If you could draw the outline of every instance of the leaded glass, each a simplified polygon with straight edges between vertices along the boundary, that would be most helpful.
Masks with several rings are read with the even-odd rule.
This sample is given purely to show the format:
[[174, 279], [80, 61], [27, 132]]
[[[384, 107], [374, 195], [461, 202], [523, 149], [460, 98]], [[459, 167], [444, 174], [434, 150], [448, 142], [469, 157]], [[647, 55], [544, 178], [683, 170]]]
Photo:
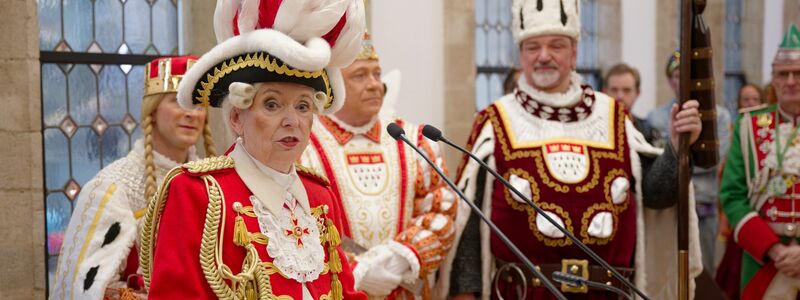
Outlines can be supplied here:
[[62, 188], [70, 178], [70, 170], [68, 144], [67, 138], [60, 129], [54, 128], [44, 129], [44, 147], [48, 150], [44, 152], [45, 168], [47, 171], [47, 175], [45, 179], [45, 185], [48, 190], [56, 190]]
[[[129, 153], [133, 141], [142, 136], [138, 125], [143, 87], [143, 62], [157, 56], [178, 54], [178, 0], [38, 0], [41, 57], [44, 182], [46, 202], [47, 256], [48, 281], [52, 282], [65, 228], [70, 218], [74, 201], [86, 183], [101, 169]], [[93, 53], [90, 57], [71, 53]], [[159, 30], [153, 34], [151, 28]], [[150, 58], [139, 55], [148, 54]]]
[[127, 112], [126, 103], [126, 79], [120, 68], [111, 64], [102, 69], [99, 78], [99, 100], [100, 112], [104, 119], [111, 123], [120, 123]]
[[62, 38], [61, 33], [61, 0], [38, 0], [38, 6], [39, 27], [40, 37], [40, 48], [43, 50], [53, 50]]
[[741, 64], [742, 55], [741, 51], [742, 47], [742, 27], [741, 20], [743, 16], [742, 9], [745, 0], [729, 0], [725, 2], [726, 7], [725, 30], [725, 45], [724, 54], [725, 63], [724, 98], [716, 101], [725, 106], [733, 116], [737, 116], [738, 105], [737, 101], [739, 88], [746, 83], [746, 79], [744, 71]]
[[153, 7], [152, 19], [153, 33], [153, 43], [159, 54], [170, 54], [177, 53], [178, 37], [177, 28], [177, 9], [171, 0], [158, 0]]
[[93, 23], [91, 11], [92, 11], [92, 2], [85, 0], [63, 0], [63, 14], [64, 38], [73, 51], [79, 52], [86, 51], [93, 39]]
[[95, 118], [97, 114], [97, 88], [96, 77], [87, 65], [76, 65], [68, 75], [69, 99], [69, 113], [78, 125], [89, 125]]
[[54, 64], [44, 64], [41, 70], [41, 81], [49, 83], [42, 88], [42, 107], [43, 113], [42, 117], [43, 123], [47, 126], [57, 126], [64, 118], [67, 114], [66, 78], [60, 67]]
[[104, 53], [115, 53], [122, 43], [123, 39], [123, 25], [121, 21], [123, 18], [123, 10], [122, 3], [118, 0], [95, 0], [95, 37]]
[[150, 34], [151, 30], [150, 15], [150, 7], [146, 0], [127, 0], [124, 5], [125, 18], [124, 27], [125, 41], [131, 53], [138, 54], [144, 53], [147, 48], [150, 44]]
[[[477, 70], [475, 87], [476, 107], [482, 109], [502, 95], [502, 83], [509, 69], [513, 67], [519, 67], [519, 50], [514, 40], [510, 26], [511, 20], [511, 0], [475, 0], [475, 63]], [[580, 0], [582, 33], [579, 45], [577, 64], [579, 71], [585, 78], [585, 82], [597, 89], [601, 88], [599, 64], [599, 48], [597, 34], [597, 0]]]

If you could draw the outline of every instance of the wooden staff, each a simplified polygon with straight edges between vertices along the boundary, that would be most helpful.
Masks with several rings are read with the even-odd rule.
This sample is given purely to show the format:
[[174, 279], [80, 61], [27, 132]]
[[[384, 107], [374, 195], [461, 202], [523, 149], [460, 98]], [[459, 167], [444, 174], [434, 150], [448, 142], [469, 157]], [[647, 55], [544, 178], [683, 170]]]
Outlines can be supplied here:
[[[680, 84], [679, 99], [680, 105], [691, 99], [697, 100], [699, 104], [699, 110], [703, 128], [699, 138], [691, 147], [691, 153], [695, 165], [706, 168], [716, 166], [718, 159], [718, 144], [716, 128], [716, 116], [714, 94], [714, 84], [712, 60], [712, 52], [709, 30], [702, 17], [706, 4], [706, 0], [681, 0]], [[678, 212], [678, 227], [679, 299], [684, 300], [689, 299], [689, 216], [690, 210], [695, 208], [689, 206], [689, 186], [692, 173], [689, 161], [690, 150], [689, 139], [689, 133], [680, 134], [678, 154], [679, 158], [679, 189]]]

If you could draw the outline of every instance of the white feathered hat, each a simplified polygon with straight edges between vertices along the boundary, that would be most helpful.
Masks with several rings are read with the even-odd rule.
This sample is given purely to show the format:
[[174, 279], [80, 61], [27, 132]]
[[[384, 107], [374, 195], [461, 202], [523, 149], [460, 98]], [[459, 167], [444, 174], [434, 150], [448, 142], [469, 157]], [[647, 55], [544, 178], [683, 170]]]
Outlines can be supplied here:
[[580, 40], [580, 23], [579, 0], [514, 0], [512, 4], [512, 31], [515, 41], [518, 45], [527, 38], [542, 35], [553, 34], [566, 35], [576, 40]]
[[344, 84], [340, 70], [352, 62], [361, 49], [361, 42], [365, 27], [363, 0], [218, 0], [214, 16], [214, 28], [218, 44], [207, 53], [203, 55], [185, 75], [178, 88], [178, 102], [183, 108], [190, 109], [196, 105], [220, 107], [230, 85], [235, 82], [249, 83], [264, 82], [292, 82], [309, 86], [325, 95], [321, 113], [332, 113], [341, 108], [345, 98]]

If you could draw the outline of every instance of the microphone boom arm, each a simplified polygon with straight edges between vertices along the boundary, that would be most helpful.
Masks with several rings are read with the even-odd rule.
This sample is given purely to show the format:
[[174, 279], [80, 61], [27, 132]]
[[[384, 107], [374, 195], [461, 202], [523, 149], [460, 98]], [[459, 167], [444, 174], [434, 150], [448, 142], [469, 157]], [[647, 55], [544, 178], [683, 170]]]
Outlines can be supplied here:
[[541, 282], [557, 299], [564, 300], [568, 300], [539, 269], [535, 267], [533, 263], [520, 251], [500, 229], [490, 220], [482, 212], [473, 202], [469, 201], [451, 180], [443, 173], [441, 169], [437, 167], [435, 163], [428, 158], [419, 148], [415, 146], [406, 138], [404, 132], [396, 123], [391, 123], [387, 126], [387, 130], [392, 137], [401, 140], [417, 152], [432, 168], [440, 177], [459, 197], [462, 200], [468, 204], [474, 214], [478, 215], [503, 242], [523, 263]]

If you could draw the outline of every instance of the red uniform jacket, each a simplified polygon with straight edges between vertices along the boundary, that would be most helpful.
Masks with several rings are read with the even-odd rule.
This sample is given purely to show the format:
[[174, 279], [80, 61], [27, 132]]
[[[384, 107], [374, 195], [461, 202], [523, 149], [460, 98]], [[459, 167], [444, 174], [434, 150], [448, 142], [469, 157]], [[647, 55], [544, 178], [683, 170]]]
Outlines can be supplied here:
[[[284, 276], [280, 270], [272, 264], [273, 260], [267, 252], [267, 238], [261, 233], [258, 220], [253, 212], [250, 198], [253, 194], [233, 167], [233, 160], [227, 157], [219, 157], [206, 160], [228, 160], [230, 165], [210, 171], [200, 170], [196, 167], [205, 161], [200, 161], [195, 168], [184, 166], [181, 173], [167, 178], [161, 192], [167, 195], [160, 198], [163, 208], [159, 219], [155, 217], [151, 266], [144, 262], [142, 267], [151, 269], [149, 280], [149, 299], [211, 299], [271, 294], [284, 299], [303, 299], [302, 283]], [[339, 294], [345, 299], [367, 299], [364, 294], [354, 290], [353, 277], [345, 256], [338, 246], [338, 232], [331, 227], [340, 222], [334, 199], [326, 181], [306, 172], [297, 171], [308, 196], [308, 203], [320, 229], [320, 240], [325, 252], [325, 268], [318, 278], [305, 284], [313, 299], [337, 299]], [[248, 252], [257, 254], [258, 268], [254, 274], [260, 274], [261, 281], [240, 276], [245, 280], [234, 283], [230, 278], [230, 274], [241, 274], [247, 267]], [[238, 245], [234, 241], [236, 234], [240, 234], [242, 221], [248, 235], [247, 241]], [[148, 218], [158, 211], [158, 205], [151, 205]], [[214, 184], [208, 185], [211, 178], [218, 184], [219, 194], [214, 193]], [[221, 250], [221, 266], [214, 254], [214, 249]], [[330, 254], [336, 255], [338, 259], [331, 263]], [[206, 169], [214, 164], [205, 163]], [[143, 261], [149, 258], [146, 252]], [[327, 238], [335, 235], [334, 239]]]

